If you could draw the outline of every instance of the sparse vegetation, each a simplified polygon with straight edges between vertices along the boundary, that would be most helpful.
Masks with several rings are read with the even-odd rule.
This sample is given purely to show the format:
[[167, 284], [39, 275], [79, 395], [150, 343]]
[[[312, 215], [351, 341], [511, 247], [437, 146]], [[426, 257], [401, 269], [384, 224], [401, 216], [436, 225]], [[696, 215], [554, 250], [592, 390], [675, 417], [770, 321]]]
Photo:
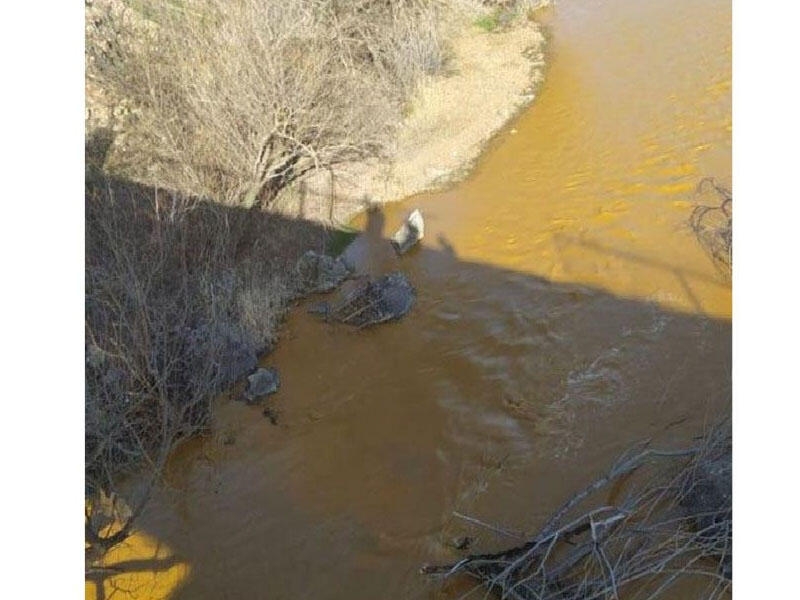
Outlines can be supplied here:
[[281, 189], [309, 172], [342, 162], [385, 153], [404, 104], [422, 76], [439, 71], [444, 57], [435, 3], [422, 0], [187, 0], [164, 3], [158, 0], [107, 0], [94, 6], [87, 33], [87, 76], [115, 99], [125, 120], [123, 139], [114, 149], [107, 165], [117, 173], [140, 181], [238, 205], [269, 205]]
[[496, 9], [488, 14], [478, 17], [475, 21], [475, 25], [486, 32], [494, 32], [500, 25], [501, 9]]
[[[204, 429], [208, 424], [211, 400], [256, 365], [258, 355], [274, 341], [278, 324], [289, 302], [299, 293], [293, 271], [296, 259], [306, 248], [324, 245], [326, 233], [323, 229], [277, 215], [231, 208], [119, 181], [107, 181], [86, 187], [86, 358], [85, 469], [87, 500], [87, 542], [101, 551], [124, 539], [146, 502], [149, 491], [159, 477], [170, 451], [182, 440]], [[145, 465], [151, 482], [134, 497], [121, 498], [117, 495], [121, 478]]]
[[498, 31], [505, 28], [519, 16], [525, 14], [529, 15], [540, 8], [550, 5], [552, 0], [462, 0], [469, 4], [473, 4], [473, 11], [480, 13], [473, 22], [475, 26], [489, 33]]

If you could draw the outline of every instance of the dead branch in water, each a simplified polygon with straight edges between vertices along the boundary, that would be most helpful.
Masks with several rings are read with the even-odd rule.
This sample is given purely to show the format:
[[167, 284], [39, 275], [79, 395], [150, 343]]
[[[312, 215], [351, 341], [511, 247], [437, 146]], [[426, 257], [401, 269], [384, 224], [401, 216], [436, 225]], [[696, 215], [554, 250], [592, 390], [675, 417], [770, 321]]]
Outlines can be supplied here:
[[699, 197], [709, 191], [715, 195], [717, 202], [713, 204], [697, 204], [690, 215], [690, 225], [701, 245], [720, 269], [729, 274], [732, 267], [732, 192], [721, 185], [714, 178], [705, 178], [698, 185], [696, 193]]
[[[420, 572], [445, 578], [463, 574], [479, 580], [488, 591], [499, 592], [500, 598], [547, 600], [617, 598], [624, 592], [631, 597], [649, 600], [657, 597], [681, 579], [694, 578], [708, 581], [707, 598], [717, 598], [731, 589], [731, 438], [727, 426], [718, 426], [707, 435], [698, 447], [677, 451], [658, 451], [640, 446], [622, 456], [606, 474], [572, 497], [525, 543], [500, 552], [470, 555], [453, 564], [424, 566]], [[618, 503], [597, 502], [597, 493], [621, 478], [636, 474], [640, 484]], [[653, 471], [656, 461], [662, 468], [665, 460], [666, 468]]]

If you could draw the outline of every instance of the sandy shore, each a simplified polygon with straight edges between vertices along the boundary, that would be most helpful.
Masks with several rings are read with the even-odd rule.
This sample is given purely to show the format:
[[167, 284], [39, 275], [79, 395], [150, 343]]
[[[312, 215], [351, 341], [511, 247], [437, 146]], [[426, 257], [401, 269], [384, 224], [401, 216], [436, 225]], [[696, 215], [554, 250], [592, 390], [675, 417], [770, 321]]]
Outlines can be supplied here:
[[440, 188], [464, 177], [487, 143], [520, 109], [531, 103], [543, 77], [545, 38], [539, 24], [524, 17], [518, 18], [509, 29], [490, 33], [477, 26], [471, 14], [454, 13], [449, 22], [452, 55], [445, 75], [432, 78], [420, 86], [406, 118], [400, 126], [391, 160], [341, 164], [331, 172], [320, 173], [306, 180], [299, 190], [277, 202], [288, 212], [301, 212], [304, 217], [326, 221], [332, 216], [335, 223], [346, 223], [369, 203], [382, 203], [399, 200], [422, 191]]

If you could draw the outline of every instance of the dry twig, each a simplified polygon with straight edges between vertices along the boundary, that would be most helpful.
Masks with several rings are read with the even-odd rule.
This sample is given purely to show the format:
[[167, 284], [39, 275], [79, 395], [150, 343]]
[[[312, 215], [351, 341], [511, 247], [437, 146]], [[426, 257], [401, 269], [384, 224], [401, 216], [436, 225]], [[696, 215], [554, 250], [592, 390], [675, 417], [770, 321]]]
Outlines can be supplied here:
[[[731, 588], [731, 549], [730, 436], [726, 426], [719, 426], [710, 432], [698, 447], [679, 451], [658, 451], [638, 448], [620, 458], [608, 473], [568, 500], [538, 532], [524, 544], [496, 553], [470, 555], [454, 564], [425, 566], [421, 572], [446, 578], [464, 573], [482, 582], [488, 591], [497, 591], [502, 598], [548, 600], [618, 598], [627, 593], [649, 600], [658, 597], [680, 579], [691, 577], [707, 581], [709, 597], [718, 597]], [[612, 482], [641, 470], [645, 470], [633, 490], [618, 505], [591, 507], [589, 501]], [[654, 459], [658, 459], [663, 468], [652, 471]]]

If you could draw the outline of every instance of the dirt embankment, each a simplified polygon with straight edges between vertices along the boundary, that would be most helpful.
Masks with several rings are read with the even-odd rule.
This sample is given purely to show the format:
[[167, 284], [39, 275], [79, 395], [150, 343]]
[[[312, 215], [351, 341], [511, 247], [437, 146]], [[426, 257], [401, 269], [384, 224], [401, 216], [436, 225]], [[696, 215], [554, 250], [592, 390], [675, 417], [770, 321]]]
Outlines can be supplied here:
[[451, 52], [445, 75], [430, 78], [420, 86], [399, 128], [393, 151], [387, 158], [340, 165], [333, 170], [316, 173], [277, 201], [280, 210], [300, 213], [308, 219], [346, 223], [367, 204], [395, 201], [423, 191], [442, 187], [465, 176], [487, 143], [519, 110], [532, 102], [544, 76], [544, 57], [545, 37], [539, 24], [527, 15], [519, 15], [504, 27], [488, 31], [473, 13], [453, 8], [447, 16]]

